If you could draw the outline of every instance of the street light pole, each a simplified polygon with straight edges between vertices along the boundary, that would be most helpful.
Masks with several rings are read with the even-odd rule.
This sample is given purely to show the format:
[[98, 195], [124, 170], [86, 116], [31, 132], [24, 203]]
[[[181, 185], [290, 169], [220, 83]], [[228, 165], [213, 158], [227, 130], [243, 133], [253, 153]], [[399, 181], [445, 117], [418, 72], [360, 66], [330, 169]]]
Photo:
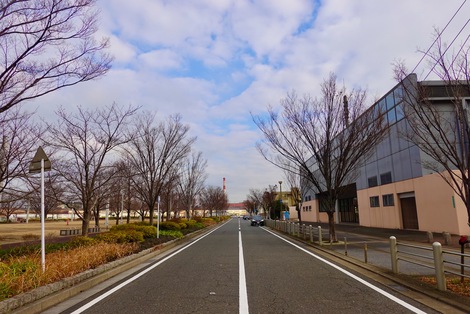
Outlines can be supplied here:
[[278, 181], [278, 182], [280, 186], [280, 212], [279, 220], [282, 220], [282, 207], [283, 209], [282, 203], [283, 205], [282, 198], [282, 181]]
[[41, 146], [40, 146], [37, 151], [33, 158], [29, 167], [29, 173], [41, 173], [41, 260], [43, 274], [45, 271], [45, 204], [44, 181], [44, 171], [51, 171], [51, 163]]

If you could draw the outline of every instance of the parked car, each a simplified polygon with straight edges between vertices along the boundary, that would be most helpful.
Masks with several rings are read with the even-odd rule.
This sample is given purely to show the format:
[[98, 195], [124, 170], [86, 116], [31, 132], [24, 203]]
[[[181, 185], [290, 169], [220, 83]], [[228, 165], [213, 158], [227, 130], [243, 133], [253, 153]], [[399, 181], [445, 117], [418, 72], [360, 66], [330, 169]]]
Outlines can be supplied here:
[[243, 218], [243, 220], [248, 220], [250, 218], [249, 215], [245, 215], [241, 218]]
[[264, 220], [260, 215], [256, 215], [252, 217], [251, 222], [251, 226], [264, 226]]

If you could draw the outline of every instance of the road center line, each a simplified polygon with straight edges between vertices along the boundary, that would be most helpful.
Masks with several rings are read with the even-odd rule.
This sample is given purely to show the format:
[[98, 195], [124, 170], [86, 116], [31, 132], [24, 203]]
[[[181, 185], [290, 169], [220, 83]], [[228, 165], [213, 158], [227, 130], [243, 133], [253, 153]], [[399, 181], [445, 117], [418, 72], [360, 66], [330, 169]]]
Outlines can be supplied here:
[[387, 292], [377, 287], [357, 276], [346, 270], [323, 258], [311, 252], [288, 240], [267, 229], [268, 228], [262, 228], [266, 231], [293, 246], [308, 254], [326, 264], [327, 264], [343, 273], [361, 283], [375, 291], [415, 313], [423, 314], [427, 313], [398, 298]]
[[248, 301], [246, 282], [246, 279], [244, 261], [243, 249], [241, 232], [240, 223], [240, 219], [239, 221], [239, 313], [242, 314], [249, 314]]

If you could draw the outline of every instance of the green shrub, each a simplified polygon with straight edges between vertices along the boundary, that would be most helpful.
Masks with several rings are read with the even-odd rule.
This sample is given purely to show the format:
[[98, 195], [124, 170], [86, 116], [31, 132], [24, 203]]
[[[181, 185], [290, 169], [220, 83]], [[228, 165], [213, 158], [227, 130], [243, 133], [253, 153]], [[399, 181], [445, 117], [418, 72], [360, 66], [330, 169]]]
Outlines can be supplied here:
[[141, 222], [134, 222], [133, 224], [140, 226], [150, 226], [152, 225], [148, 222], [144, 221], [139, 221]]
[[173, 230], [161, 230], [160, 233], [161, 236], [166, 236], [171, 237], [177, 239], [183, 238], [184, 236], [182, 232], [181, 231]]
[[210, 226], [216, 224], [216, 220], [215, 222], [212, 218], [196, 217], [195, 220], [199, 223], [200, 223], [205, 227]]
[[144, 240], [144, 235], [142, 232], [134, 230], [126, 230], [128, 231], [124, 232], [124, 242], [120, 242], [123, 243], [143, 242]]
[[140, 222], [138, 223], [134, 223], [128, 224], [118, 225], [111, 227], [110, 231], [112, 232], [121, 231], [126, 232], [130, 230], [131, 231], [135, 231], [142, 232], [144, 238], [152, 238], [156, 236], [157, 232], [157, 231], [156, 227], [152, 226], [147, 223], [144, 223]]
[[39, 264], [35, 263], [32, 259], [19, 259], [15, 261], [12, 261], [8, 266], [8, 270], [7, 270], [11, 277], [19, 276], [20, 275], [24, 273], [32, 273], [37, 269], [38, 265]]
[[165, 221], [160, 223], [160, 230], [174, 230], [178, 231], [182, 229], [181, 228], [179, 224], [173, 221]]
[[184, 221], [184, 223], [189, 227], [187, 228], [192, 228], [196, 226], [199, 223], [195, 220], [191, 219], [187, 220]]
[[137, 231], [142, 232], [145, 239], [146, 238], [151, 238], [156, 237], [157, 233], [157, 228], [154, 226], [146, 225], [148, 226], [140, 226], [140, 224], [136, 230]]
[[179, 222], [178, 225], [179, 223], [180, 229], [187, 229], [188, 227], [188, 225], [187, 224], [183, 222]]
[[91, 245], [97, 242], [93, 238], [85, 236], [76, 236], [78, 237], [74, 237], [70, 242], [70, 245], [73, 247], [81, 247]]
[[95, 236], [95, 240], [98, 241], [108, 243], [119, 243], [120, 236], [122, 238], [124, 233], [122, 232], [104, 232], [106, 233], [101, 233]]

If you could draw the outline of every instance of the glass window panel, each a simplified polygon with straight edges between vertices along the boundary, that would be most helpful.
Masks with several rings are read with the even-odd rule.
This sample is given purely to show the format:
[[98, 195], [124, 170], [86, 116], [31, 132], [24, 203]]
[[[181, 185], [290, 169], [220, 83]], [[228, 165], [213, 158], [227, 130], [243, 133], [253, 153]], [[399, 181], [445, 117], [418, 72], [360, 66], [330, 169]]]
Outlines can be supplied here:
[[378, 207], [380, 206], [379, 201], [379, 197], [377, 196], [372, 196], [374, 197], [370, 197], [370, 207]]
[[395, 102], [398, 103], [402, 101], [403, 97], [403, 88], [404, 87], [400, 86], [398, 87], [394, 90], [394, 94]]
[[396, 122], [397, 121], [396, 112], [395, 114], [395, 110], [393, 107], [391, 110], [387, 112], [387, 117], [389, 125], [390, 125]]
[[387, 110], [388, 110], [394, 107], [395, 105], [395, 103], [393, 93], [389, 93], [386, 97], [386, 101], [387, 107], [386, 105]]
[[386, 102], [385, 99], [382, 99], [378, 104], [378, 109], [379, 109], [381, 114], [385, 113], [387, 110], [386, 106]]
[[394, 206], [394, 199], [393, 194], [386, 194], [388, 195], [384, 195], [382, 196], [383, 202], [383, 206]]
[[368, 183], [369, 187], [379, 186], [378, 185], [378, 183], [377, 176], [373, 176], [375, 177], [369, 177], [368, 179]]
[[386, 172], [388, 173], [384, 173], [380, 175], [381, 186], [382, 185], [392, 183], [392, 177], [391, 172]]
[[399, 121], [403, 119], [405, 115], [402, 107], [402, 104], [400, 104], [395, 107], [396, 113], [396, 117], [397, 121]]

